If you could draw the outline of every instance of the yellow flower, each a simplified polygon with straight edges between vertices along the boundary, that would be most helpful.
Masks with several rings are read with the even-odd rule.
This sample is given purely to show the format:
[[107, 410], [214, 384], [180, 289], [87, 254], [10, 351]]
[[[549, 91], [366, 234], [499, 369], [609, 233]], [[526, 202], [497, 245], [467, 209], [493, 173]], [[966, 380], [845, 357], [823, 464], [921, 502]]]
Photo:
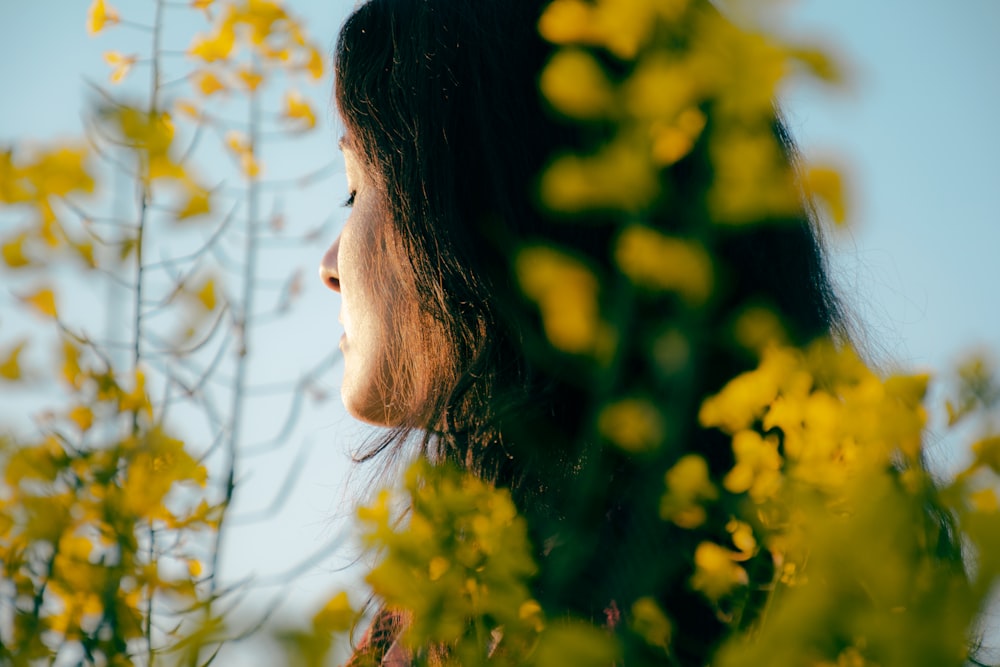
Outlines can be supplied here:
[[650, 131], [652, 142], [651, 150], [653, 159], [658, 165], [667, 166], [679, 161], [690, 153], [703, 130], [707, 121], [706, 115], [694, 107], [683, 110], [672, 123], [657, 121], [651, 124]]
[[711, 261], [706, 251], [700, 245], [693, 242], [666, 236], [653, 229], [639, 225], [630, 225], [619, 236], [615, 249], [615, 259], [622, 272], [638, 285], [654, 289], [676, 291], [687, 301], [695, 304], [702, 303], [711, 293], [713, 281]]
[[207, 35], [197, 35], [188, 50], [189, 55], [199, 58], [207, 62], [213, 62], [226, 59], [232, 53], [235, 46], [236, 35], [235, 31], [236, 17], [233, 5], [227, 5], [225, 13], [216, 24], [214, 33]]
[[109, 51], [103, 54], [105, 60], [113, 69], [110, 76], [111, 83], [120, 83], [128, 73], [138, 57], [134, 55], [126, 56], [116, 51]]
[[[34, 196], [40, 205], [45, 203], [48, 196], [64, 197], [73, 192], [92, 192], [94, 188], [94, 180], [87, 171], [86, 164], [88, 153], [87, 148], [67, 146], [61, 146], [45, 152], [31, 163], [25, 166], [24, 174], [30, 184]], [[54, 213], [47, 207], [44, 212], [54, 220]], [[53, 238], [47, 238], [48, 245], [55, 245]]]
[[0, 358], [0, 378], [10, 381], [16, 381], [20, 379], [21, 375], [21, 369], [19, 361], [19, 356], [28, 343], [25, 339], [16, 343], [9, 351], [3, 352], [4, 356]]
[[308, 46], [308, 58], [305, 67], [312, 78], [318, 80], [323, 76], [324, 68], [324, 62], [320, 50], [312, 46]]
[[68, 415], [69, 419], [76, 424], [79, 429], [84, 432], [90, 429], [93, 423], [94, 416], [92, 410], [88, 407], [84, 405], [78, 405], [71, 409]]
[[1000, 475], [1000, 435], [993, 435], [995, 436], [986, 437], [974, 443], [971, 448], [972, 452], [975, 456], [974, 466], [982, 466], [990, 468], [996, 474]]
[[284, 117], [294, 121], [298, 121], [306, 128], [313, 128], [316, 124], [316, 118], [315, 113], [306, 99], [297, 90], [291, 90], [286, 94], [285, 101]]
[[777, 447], [777, 443], [772, 436], [762, 437], [756, 432], [751, 430], [741, 430], [733, 436], [732, 445], [736, 463], [723, 480], [724, 488], [733, 493], [747, 492], [756, 503], [773, 497], [780, 487], [782, 460]]
[[0, 255], [7, 266], [11, 268], [20, 268], [30, 265], [31, 261], [24, 251], [24, 245], [28, 238], [27, 233], [23, 232], [3, 243], [0, 247]]
[[358, 614], [352, 608], [346, 592], [341, 591], [329, 599], [325, 604], [314, 616], [312, 621], [314, 629], [325, 633], [344, 632], [351, 628]]
[[661, 414], [654, 404], [647, 400], [638, 398], [626, 398], [604, 407], [599, 414], [597, 428], [604, 437], [625, 451], [636, 453], [654, 450], [661, 444], [665, 436], [665, 425]]
[[648, 140], [645, 136], [636, 141], [633, 137], [620, 136], [590, 156], [564, 155], [555, 159], [542, 174], [541, 195], [545, 204], [553, 210], [571, 213], [587, 210], [610, 210], [637, 211], [649, 206], [660, 193], [656, 170], [650, 159]]
[[55, 319], [58, 315], [55, 300], [55, 295], [52, 289], [48, 288], [43, 288], [19, 298], [22, 302], [32, 307], [44, 316]]
[[539, 21], [539, 32], [547, 40], [556, 44], [574, 44], [600, 46], [622, 59], [633, 59], [656, 28], [658, 17], [670, 21], [677, 19], [687, 7], [687, 0], [597, 0], [591, 3], [580, 0], [556, 0], [547, 7]]
[[96, 34], [105, 28], [106, 26], [118, 23], [120, 19], [118, 12], [112, 7], [104, 2], [104, 0], [93, 0], [88, 10], [87, 25], [88, 32], [92, 35]]
[[983, 513], [995, 513], [1000, 512], [1000, 501], [998, 501], [996, 490], [987, 487], [971, 493], [968, 496], [970, 504], [974, 510]]
[[196, 9], [202, 10], [209, 17], [209, 10], [216, 0], [191, 0], [191, 8]]
[[697, 547], [694, 554], [695, 572], [691, 579], [691, 586], [695, 589], [701, 591], [708, 599], [716, 600], [727, 594], [734, 588], [748, 583], [748, 577], [746, 571], [733, 560], [734, 553], [712, 542], [702, 542]]
[[547, 40], [555, 44], [588, 43], [594, 41], [594, 31], [591, 5], [583, 0], [554, 0], [546, 8], [539, 20], [539, 32]]
[[526, 295], [537, 303], [546, 335], [553, 346], [566, 352], [577, 353], [593, 352], [600, 341], [601, 323], [599, 318], [598, 285], [596, 276], [581, 262], [552, 248], [541, 246], [527, 247], [518, 253], [515, 264], [515, 268], [521, 287]]
[[225, 90], [225, 85], [214, 73], [207, 71], [202, 71], [195, 74], [194, 82], [198, 90], [204, 95], [209, 96], [221, 90]]
[[240, 161], [240, 165], [244, 173], [247, 177], [254, 178], [260, 174], [261, 168], [260, 164], [255, 158], [253, 146], [243, 133], [234, 130], [227, 133], [226, 138], [227, 145]]
[[666, 492], [661, 500], [660, 513], [662, 518], [673, 521], [677, 525], [683, 528], [696, 528], [706, 520], [705, 502], [716, 499], [719, 494], [710, 480], [708, 467], [704, 458], [695, 454], [687, 454], [680, 459], [665, 474]]
[[69, 386], [78, 389], [81, 387], [85, 377], [79, 363], [80, 352], [76, 345], [68, 339], [63, 339], [63, 361], [61, 369], [63, 378]]
[[173, 516], [165, 501], [168, 493], [178, 484], [186, 483], [204, 486], [207, 475], [205, 468], [184, 449], [184, 443], [168, 436], [161, 430], [155, 429], [148, 433], [130, 457], [122, 484], [124, 507], [134, 516], [152, 519], [168, 519]]
[[193, 295], [196, 299], [198, 303], [208, 311], [215, 310], [217, 300], [214, 280], [209, 278], [204, 283]]
[[734, 545], [739, 550], [739, 554], [735, 554], [731, 557], [737, 561], [745, 561], [752, 557], [757, 551], [757, 542], [753, 534], [753, 530], [748, 523], [735, 519], [731, 519], [726, 525], [726, 530], [730, 533]]
[[804, 179], [804, 188], [809, 195], [824, 204], [829, 212], [831, 217], [836, 224], [843, 225], [846, 221], [847, 217], [844, 187], [840, 171], [830, 166], [815, 165], [807, 169]]
[[707, 90], [714, 94], [718, 115], [726, 121], [767, 125], [773, 116], [773, 100], [779, 83], [788, 70], [788, 55], [785, 49], [765, 35], [740, 28], [717, 13], [700, 12], [694, 30], [695, 45], [691, 50], [689, 63], [693, 70], [692, 75]]
[[672, 119], [678, 116], [682, 110], [689, 108], [697, 102], [700, 91], [699, 83], [686, 63], [675, 56], [665, 53], [657, 53], [652, 55], [642, 58], [633, 74], [629, 77], [625, 86], [625, 98], [629, 111], [638, 118], [651, 119]]
[[272, 32], [275, 24], [288, 19], [287, 13], [277, 3], [270, 0], [247, 0], [236, 15], [236, 20], [250, 28], [250, 39], [257, 46], [263, 45]]
[[242, 81], [247, 90], [252, 91], [256, 90], [264, 80], [264, 76], [261, 72], [254, 69], [246, 68], [240, 68], [237, 73], [238, 78]]
[[672, 624], [654, 599], [650, 597], [643, 597], [633, 602], [630, 624], [633, 631], [640, 636], [651, 646], [655, 646], [668, 651], [672, 633]]
[[551, 58], [542, 71], [539, 84], [544, 97], [560, 112], [574, 118], [595, 118], [608, 114], [614, 102], [614, 94], [611, 84], [597, 60], [585, 51], [577, 49], [561, 49]]
[[211, 200], [208, 192], [196, 186], [189, 186], [188, 191], [189, 195], [183, 206], [177, 211], [176, 216], [177, 220], [184, 220], [211, 212]]
[[710, 148], [715, 170], [715, 180], [709, 195], [710, 210], [715, 221], [725, 224], [744, 224], [795, 215], [802, 209], [799, 191], [769, 125], [752, 131], [732, 130], [715, 135]]

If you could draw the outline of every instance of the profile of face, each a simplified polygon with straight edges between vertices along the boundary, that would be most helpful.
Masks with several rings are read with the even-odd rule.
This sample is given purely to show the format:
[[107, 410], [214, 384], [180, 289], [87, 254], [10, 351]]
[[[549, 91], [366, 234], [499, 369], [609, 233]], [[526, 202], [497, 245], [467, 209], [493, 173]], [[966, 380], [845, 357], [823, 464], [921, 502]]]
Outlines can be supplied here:
[[391, 328], [387, 320], [387, 300], [392, 292], [386, 284], [386, 271], [379, 264], [385, 257], [383, 240], [391, 223], [385, 195], [358, 154], [347, 139], [341, 141], [349, 196], [347, 203], [351, 210], [340, 234], [322, 258], [319, 275], [327, 286], [341, 295], [340, 320], [345, 330], [340, 342], [344, 363], [344, 372], [341, 394], [345, 407], [355, 418], [377, 425], [394, 425], [398, 418], [400, 397], [396, 396], [389, 356]]

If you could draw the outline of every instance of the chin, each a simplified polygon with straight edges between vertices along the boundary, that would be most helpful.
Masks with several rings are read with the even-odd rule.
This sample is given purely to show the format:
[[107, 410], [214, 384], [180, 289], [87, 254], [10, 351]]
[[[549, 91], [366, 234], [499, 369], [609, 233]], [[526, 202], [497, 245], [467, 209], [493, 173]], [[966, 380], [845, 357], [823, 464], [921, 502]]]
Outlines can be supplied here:
[[355, 419], [374, 426], [391, 427], [400, 425], [402, 421], [400, 415], [396, 414], [391, 405], [374, 397], [362, 397], [351, 391], [346, 383], [342, 388], [341, 395], [346, 411]]

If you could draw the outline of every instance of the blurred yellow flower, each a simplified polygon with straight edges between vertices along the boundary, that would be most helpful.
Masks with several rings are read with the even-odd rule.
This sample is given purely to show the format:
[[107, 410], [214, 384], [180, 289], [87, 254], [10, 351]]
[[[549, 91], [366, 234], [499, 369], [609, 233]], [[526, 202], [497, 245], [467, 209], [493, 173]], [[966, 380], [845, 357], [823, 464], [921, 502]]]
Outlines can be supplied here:
[[306, 63], [305, 68], [312, 78], [318, 80], [323, 76], [324, 70], [324, 62], [320, 50], [312, 46], [308, 46], [308, 57]]
[[28, 239], [28, 234], [25, 232], [21, 232], [0, 245], [0, 256], [5, 264], [10, 268], [21, 268], [30, 265], [31, 261], [25, 253], [24, 248], [25, 243]]
[[194, 80], [195, 86], [204, 96], [210, 96], [219, 91], [225, 90], [226, 86], [214, 73], [207, 71], [202, 71], [194, 74]]
[[233, 51], [235, 45], [236, 35], [235, 31], [236, 17], [233, 5], [226, 5], [225, 11], [217, 22], [213, 33], [206, 35], [197, 35], [192, 42], [188, 50], [189, 55], [200, 59], [206, 62], [214, 62], [228, 58]]
[[110, 75], [110, 79], [112, 83], [120, 83], [128, 73], [133, 65], [137, 61], [137, 56], [133, 55], [126, 56], [116, 51], [109, 51], [104, 53], [104, 59], [113, 69]]
[[93, 0], [88, 10], [87, 23], [87, 31], [92, 35], [96, 34], [104, 29], [107, 25], [113, 25], [119, 22], [120, 18], [118, 12], [112, 7], [104, 2], [104, 0]]
[[666, 490], [660, 502], [660, 516], [673, 522], [680, 527], [690, 529], [703, 525], [707, 515], [704, 503], [718, 498], [718, 492], [710, 480], [708, 466], [704, 458], [695, 454], [689, 454], [682, 457], [668, 470], [665, 476]]
[[55, 295], [52, 289], [48, 288], [43, 288], [29, 294], [19, 297], [22, 302], [32, 307], [38, 312], [47, 317], [54, 319], [58, 317], [55, 299]]
[[256, 91], [257, 89], [264, 80], [264, 75], [259, 69], [243, 67], [237, 71], [237, 77], [243, 84], [248, 91]]
[[596, 276], [581, 262], [552, 248], [543, 246], [532, 246], [519, 251], [515, 261], [515, 270], [522, 289], [527, 296], [537, 303], [546, 335], [553, 346], [564, 351], [574, 353], [593, 353], [600, 342], [602, 325], [599, 318], [598, 285]]
[[698, 79], [686, 62], [675, 55], [665, 52], [658, 52], [642, 58], [635, 70], [629, 77], [624, 86], [624, 96], [630, 113], [637, 118], [650, 119], [674, 119], [685, 109], [691, 108], [698, 101], [701, 90]]
[[661, 445], [665, 436], [665, 424], [660, 410], [649, 400], [640, 398], [624, 398], [604, 407], [598, 416], [597, 427], [600, 434], [617, 446], [626, 451], [636, 453], [652, 451]]
[[732, 447], [737, 462], [723, 480], [723, 486], [732, 493], [749, 492], [750, 497], [758, 503], [771, 498], [777, 493], [781, 485], [782, 458], [778, 451], [778, 443], [773, 436], [762, 437], [756, 431], [742, 429], [733, 436]]
[[190, 5], [193, 9], [197, 9], [205, 12], [206, 16], [209, 16], [209, 10], [216, 0], [191, 0]]
[[630, 624], [633, 631], [644, 639], [648, 645], [660, 648], [665, 651], [669, 650], [670, 641], [673, 630], [672, 625], [669, 620], [655, 600], [650, 597], [643, 597], [633, 602]]
[[316, 124], [316, 116], [314, 111], [306, 99], [296, 90], [290, 90], [285, 97], [285, 107], [283, 112], [283, 116], [288, 119], [299, 122], [300, 125], [309, 129], [314, 128]]
[[546, 99], [560, 112], [574, 118], [595, 118], [609, 114], [615, 100], [612, 85], [597, 60], [587, 52], [579, 49], [562, 49], [557, 51], [543, 69], [540, 78], [539, 86]]
[[346, 592], [340, 591], [329, 599], [319, 611], [313, 616], [312, 623], [314, 629], [326, 633], [344, 632], [350, 630], [358, 615], [352, 608]]
[[804, 187], [807, 194], [825, 205], [835, 223], [842, 226], [847, 221], [847, 211], [843, 181], [840, 171], [830, 166], [814, 165], [807, 169], [804, 176]]
[[690, 153], [706, 125], [707, 118], [699, 109], [692, 107], [682, 111], [673, 122], [655, 121], [650, 125], [650, 134], [652, 142], [651, 150], [653, 159], [659, 166], [668, 166], [682, 159]]
[[705, 541], [699, 544], [694, 553], [695, 572], [691, 579], [691, 586], [702, 593], [711, 600], [716, 600], [727, 594], [736, 587], [747, 584], [749, 579], [745, 570], [734, 561], [733, 557], [739, 555], [714, 543]]
[[555, 44], [569, 44], [601, 46], [619, 58], [626, 60], [634, 58], [652, 35], [657, 25], [657, 19], [676, 20], [687, 8], [688, 0], [598, 0], [591, 2], [580, 0], [556, 0], [547, 6], [539, 21], [539, 32], [546, 39]]
[[715, 180], [709, 195], [709, 203], [715, 221], [725, 224], [744, 224], [797, 215], [802, 209], [800, 194], [792, 173], [781, 153], [782, 149], [769, 126], [762, 126], [757, 130], [733, 129], [714, 135], [710, 148], [715, 169]]
[[244, 133], [234, 130], [227, 133], [226, 138], [226, 143], [229, 148], [239, 160], [240, 165], [243, 172], [248, 178], [255, 178], [260, 175], [261, 167], [255, 156], [253, 146]]
[[638, 285], [652, 289], [674, 291], [691, 304], [702, 304], [711, 293], [713, 286], [713, 272], [710, 258], [704, 248], [695, 242], [669, 237], [651, 228], [640, 225], [629, 225], [620, 235], [615, 246], [615, 259], [622, 272]]
[[658, 176], [649, 153], [649, 143], [647, 138], [618, 137], [592, 155], [564, 155], [556, 158], [543, 173], [540, 188], [543, 202], [553, 210], [570, 213], [588, 210], [609, 210], [638, 211], [650, 206], [659, 194]]
[[19, 358], [27, 344], [27, 340], [21, 340], [7, 350], [0, 353], [0, 378], [9, 381], [16, 381], [20, 379], [22, 374]]

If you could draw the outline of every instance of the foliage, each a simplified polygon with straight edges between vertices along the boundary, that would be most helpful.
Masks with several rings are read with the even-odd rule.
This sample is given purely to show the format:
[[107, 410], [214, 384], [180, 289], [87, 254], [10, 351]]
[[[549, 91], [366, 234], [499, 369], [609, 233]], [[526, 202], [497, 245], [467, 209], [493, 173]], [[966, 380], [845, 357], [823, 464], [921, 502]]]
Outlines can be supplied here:
[[[27, 335], [0, 348], [5, 391], [59, 386], [30, 429], [15, 427], [0, 442], [4, 480], [0, 492], [0, 559], [3, 563], [0, 661], [4, 663], [152, 664], [161, 661], [207, 664], [226, 640], [242, 632], [220, 610], [233, 607], [243, 591], [226, 587], [219, 561], [235, 489], [237, 463], [263, 447], [242, 435], [252, 385], [248, 379], [255, 327], [287, 311], [301, 291], [301, 277], [286, 275], [276, 289], [259, 264], [263, 244], [302, 244], [318, 234], [283, 220], [280, 197], [292, 186], [268, 179], [263, 152], [314, 128], [317, 115], [297, 85], [321, 79], [326, 62], [297, 19], [277, 2], [197, 0], [179, 8], [159, 0], [121, 10], [102, 0], [92, 1], [86, 25], [91, 34], [125, 30], [148, 39], [148, 54], [105, 52], [112, 87], [94, 84], [94, 103], [84, 142], [12, 146], [0, 153], [0, 204], [3, 208], [2, 260], [20, 305], [37, 316]], [[290, 406], [285, 431], [295, 422], [297, 404], [335, 357], [330, 357], [282, 390]], [[177, 45], [170, 24], [174, 9], [206, 22], [204, 31]], [[110, 286], [108, 305], [93, 301], [87, 290], [101, 281]], [[324, 177], [326, 166], [295, 177], [296, 190]], [[131, 300], [132, 313], [121, 319], [112, 304], [123, 296]], [[109, 319], [108, 333], [98, 334], [101, 313]], [[269, 311], [256, 305], [261, 296], [274, 302]], [[52, 368], [38, 364], [48, 355]]]

